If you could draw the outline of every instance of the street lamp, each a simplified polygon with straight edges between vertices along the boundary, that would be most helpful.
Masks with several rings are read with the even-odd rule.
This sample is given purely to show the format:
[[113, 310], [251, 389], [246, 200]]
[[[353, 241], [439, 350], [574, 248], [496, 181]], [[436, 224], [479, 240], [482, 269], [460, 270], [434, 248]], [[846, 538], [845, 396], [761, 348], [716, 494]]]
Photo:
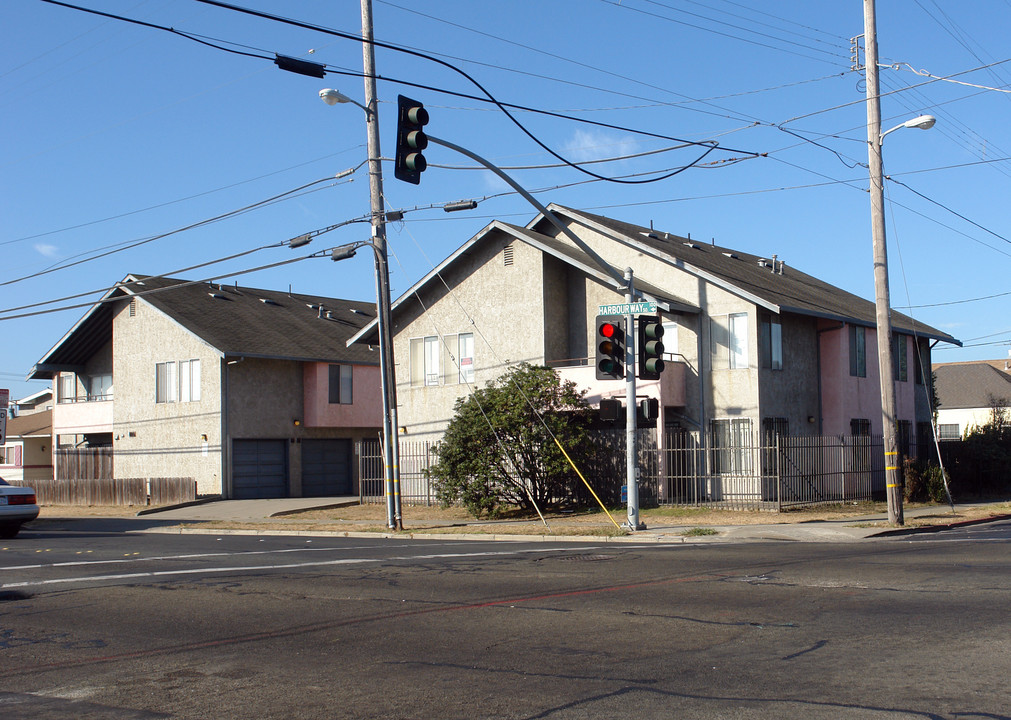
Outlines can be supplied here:
[[880, 134], [879, 143], [883, 142], [884, 137], [893, 131], [905, 128], [928, 129], [932, 128], [936, 122], [936, 118], [928, 114], [924, 114], [906, 121]]
[[390, 326], [391, 306], [384, 211], [378, 125], [373, 82], [366, 85], [370, 105], [363, 105], [334, 89], [324, 89], [319, 92], [320, 98], [329, 106], [345, 103], [353, 104], [365, 110], [367, 123], [370, 196], [373, 232], [371, 241], [345, 246], [351, 254], [334, 255], [332, 259], [337, 260], [352, 256], [354, 248], [370, 244], [374, 252], [377, 296], [377, 328], [379, 336], [380, 369], [383, 400], [383, 445], [386, 476], [387, 526], [395, 530], [402, 529], [399, 475], [399, 446], [397, 434], [397, 407], [393, 344]]
[[337, 90], [330, 88], [319, 90], [319, 96], [327, 105], [332, 107], [337, 104], [353, 104], [363, 109], [367, 115], [372, 113], [369, 108]]

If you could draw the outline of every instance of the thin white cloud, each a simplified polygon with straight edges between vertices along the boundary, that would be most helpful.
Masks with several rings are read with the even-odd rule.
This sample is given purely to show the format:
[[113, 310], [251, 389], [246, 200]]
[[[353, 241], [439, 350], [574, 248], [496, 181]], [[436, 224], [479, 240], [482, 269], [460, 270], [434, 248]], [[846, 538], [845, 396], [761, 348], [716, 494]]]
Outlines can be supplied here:
[[595, 130], [577, 129], [570, 140], [564, 146], [564, 155], [572, 162], [584, 162], [612, 157], [619, 157], [633, 154], [639, 151], [638, 143], [630, 136], [621, 137], [602, 131]]
[[40, 254], [48, 258], [55, 258], [58, 254], [58, 248], [54, 245], [43, 243], [36, 243], [33, 247]]

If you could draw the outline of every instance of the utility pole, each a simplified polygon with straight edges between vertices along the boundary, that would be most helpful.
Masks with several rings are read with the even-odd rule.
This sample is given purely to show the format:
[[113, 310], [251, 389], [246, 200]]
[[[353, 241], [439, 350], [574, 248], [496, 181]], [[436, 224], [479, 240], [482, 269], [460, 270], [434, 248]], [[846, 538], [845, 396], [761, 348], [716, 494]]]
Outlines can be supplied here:
[[876, 332], [881, 395], [882, 425], [885, 460], [885, 477], [889, 524], [904, 525], [901, 488], [899, 455], [897, 446], [896, 407], [892, 360], [889, 284], [885, 226], [883, 181], [882, 144], [876, 27], [875, 0], [864, 0], [865, 67], [866, 81], [867, 128], [872, 226], [876, 319]]
[[383, 398], [383, 436], [388, 528], [397, 530], [402, 529], [397, 412], [396, 379], [392, 335], [390, 324], [391, 309], [381, 162], [373, 37], [372, 0], [361, 0], [365, 103], [367, 110], [367, 144], [370, 196], [376, 281], [381, 382]]

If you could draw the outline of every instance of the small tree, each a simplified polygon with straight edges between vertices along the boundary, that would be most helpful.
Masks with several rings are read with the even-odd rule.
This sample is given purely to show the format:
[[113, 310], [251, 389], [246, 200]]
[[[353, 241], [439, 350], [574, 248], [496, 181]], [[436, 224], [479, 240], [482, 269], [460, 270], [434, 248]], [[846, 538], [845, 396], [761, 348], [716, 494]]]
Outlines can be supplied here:
[[454, 416], [436, 450], [437, 462], [429, 469], [439, 500], [446, 506], [460, 501], [474, 516], [498, 514], [504, 506], [515, 506], [525, 511], [555, 507], [565, 502], [578, 478], [552, 438], [556, 437], [572, 458], [581, 455], [588, 438], [588, 406], [581, 391], [570, 381], [562, 382], [554, 369], [523, 363], [456, 403]]

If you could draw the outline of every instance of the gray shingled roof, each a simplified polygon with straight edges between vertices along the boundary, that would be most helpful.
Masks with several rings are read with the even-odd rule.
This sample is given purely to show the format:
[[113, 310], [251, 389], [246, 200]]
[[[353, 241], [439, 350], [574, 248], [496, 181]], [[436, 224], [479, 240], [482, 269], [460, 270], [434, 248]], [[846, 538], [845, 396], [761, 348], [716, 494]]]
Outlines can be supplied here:
[[[781, 274], [772, 271], [772, 258], [753, 255], [729, 248], [700, 242], [578, 210], [572, 210], [572, 215], [581, 215], [638, 243], [723, 279], [732, 285], [779, 307], [784, 311], [847, 321], [872, 326], [876, 324], [874, 303], [786, 265]], [[956, 344], [961, 344], [950, 335], [893, 310], [891, 316], [894, 329]]]
[[935, 387], [941, 409], [989, 408], [991, 397], [1011, 401], [1011, 374], [1000, 370], [987, 361], [969, 362], [935, 364], [931, 367], [936, 377]]
[[138, 294], [150, 290], [159, 290], [142, 296], [146, 301], [225, 354], [313, 361], [344, 361], [362, 364], [378, 364], [378, 354], [363, 346], [347, 346], [346, 341], [376, 316], [376, 305], [372, 303], [234, 286], [203, 283], [190, 284], [178, 279], [134, 276], [145, 284], [132, 286], [131, 291]]
[[[226, 356], [236, 356], [378, 365], [378, 354], [365, 345], [346, 346], [348, 339], [376, 317], [376, 307], [372, 303], [236, 286], [141, 275], [131, 275], [106, 297], [115, 298], [137, 295]], [[111, 304], [99, 303], [42, 359], [29, 376], [36, 379], [51, 378], [59, 368], [83, 365], [112, 335]]]

